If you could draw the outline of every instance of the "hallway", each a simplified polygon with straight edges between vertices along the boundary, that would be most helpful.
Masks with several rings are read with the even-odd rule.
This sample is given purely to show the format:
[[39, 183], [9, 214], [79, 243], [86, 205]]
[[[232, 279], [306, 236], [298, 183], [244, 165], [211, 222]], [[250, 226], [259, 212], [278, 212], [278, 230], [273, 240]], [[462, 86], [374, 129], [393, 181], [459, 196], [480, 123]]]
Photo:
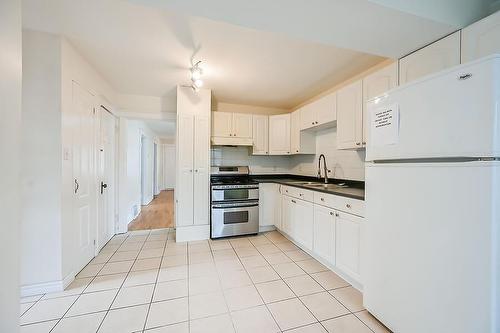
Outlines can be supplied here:
[[150, 204], [142, 207], [141, 212], [136, 219], [131, 222], [128, 227], [128, 231], [168, 228], [174, 228], [174, 190], [165, 190], [160, 192], [160, 194], [153, 199]]

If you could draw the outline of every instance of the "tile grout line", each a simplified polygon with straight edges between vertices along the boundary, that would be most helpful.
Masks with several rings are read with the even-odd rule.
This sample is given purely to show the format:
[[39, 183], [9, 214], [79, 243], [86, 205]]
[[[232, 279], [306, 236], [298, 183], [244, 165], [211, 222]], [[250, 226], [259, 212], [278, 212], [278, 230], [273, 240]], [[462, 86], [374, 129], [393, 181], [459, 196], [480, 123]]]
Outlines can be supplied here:
[[[107, 311], [96, 331], [97, 332], [101, 329], [102, 325], [107, 317], [108, 317], [108, 315], [111, 310], [111, 308], [122, 288], [126, 280], [132, 271], [133, 268], [138, 259], [138, 257], [148, 238], [150, 234], [150, 231], [149, 231], [146, 238], [140, 248], [138, 253], [125, 277], [112, 301], [109, 306]], [[129, 234], [120, 247], [125, 243], [126, 239], [127, 239], [132, 235], [130, 234]], [[118, 248], [117, 251], [118, 253]]]
[[[326, 327], [324, 326], [322, 322], [329, 320], [338, 318], [350, 315], [353, 315], [371, 331], [374, 332], [371, 328], [355, 315], [356, 312], [352, 311], [334, 295], [330, 293], [330, 291], [325, 288], [308, 272], [304, 270], [305, 273], [314, 281], [323, 288], [323, 291], [302, 296], [307, 296], [324, 292], [326, 292], [330, 295], [346, 309], [349, 313], [344, 315], [338, 316], [320, 321], [317, 318], [302, 300], [297, 295], [297, 297], [301, 302], [308, 310], [318, 321], [318, 322], [324, 329], [328, 331]], [[352, 287], [349, 283], [349, 286], [346, 286], [332, 289], [330, 290], [335, 290]], [[286, 281], [283, 278], [283, 281], [292, 291], [295, 295], [295, 293]], [[304, 252], [308, 255], [313, 259], [317, 261], [317, 260], [308, 254], [299, 247], [297, 246], [300, 250]], [[280, 233], [280, 234], [293, 244], [296, 245], [284, 235]], [[311, 274], [319, 273], [322, 271], [319, 271]], [[331, 271], [325, 266], [328, 269], [325, 271]], [[271, 239], [269, 240], [275, 244]], [[364, 311], [361, 310], [357, 312]], [[318, 261], [322, 266], [323, 265]], [[278, 233], [280, 232], [276, 230]], [[309, 259], [305, 259], [304, 261]], [[292, 260], [294, 263], [296, 262]], [[299, 266], [301, 269], [303, 268]], [[332, 273], [336, 274], [335, 272]]]
[[142, 332], [146, 331], [147, 322], [153, 301], [158, 283], [159, 276], [164, 255], [167, 247], [168, 241], [168, 236], [171, 231], [168, 228], [167, 237], [164, 247], [163, 246], [162, 256], [160, 262], [160, 266], [159, 266], [155, 281], [151, 298], [148, 308], [143, 326]]
[[[252, 284], [261, 298], [263, 302], [263, 304], [266, 308], [268, 312], [271, 316], [276, 326], [280, 331], [281, 332], [282, 330], [273, 314], [270, 310], [268, 306], [265, 302], [262, 296], [256, 287], [255, 288], [255, 283], [249, 274], [247, 269], [243, 264], [240, 257], [239, 257], [237, 253], [236, 253], [238, 260], [241, 264], [249, 277], [252, 283]], [[230, 246], [232, 247], [235, 252], [233, 244], [229, 241]], [[253, 245], [253, 243], [249, 241], [256, 249], [259, 253], [261, 252]], [[262, 256], [266, 261], [267, 263], [267, 259], [263, 256]], [[265, 236], [267, 240], [267, 238], [264, 233], [264, 238]], [[270, 268], [274, 271], [273, 267]], [[275, 273], [279, 276], [278, 272]]]
[[[229, 303], [228, 302], [222, 285], [220, 280], [221, 276], [220, 272], [218, 271], [216, 262], [210, 240], [209, 242], [208, 241], [212, 259], [214, 262], [214, 266], [216, 267], [217, 275], [218, 275], [219, 283], [225, 304], [228, 311], [227, 313], [231, 322], [233, 329], [234, 332], [237, 332], [235, 324], [231, 314], [231, 311], [229, 307]], [[229, 245], [234, 252], [234, 249], [232, 245], [228, 240]]]
[[[93, 276], [89, 282], [78, 295], [74, 295], [77, 296], [73, 303], [71, 304], [61, 317], [57, 321], [55, 325], [50, 329], [49, 333], [53, 331], [65, 317], [66, 315], [70, 310], [76, 303], [84, 293], [85, 291], [92, 282], [96, 279], [98, 275], [102, 270], [108, 262], [112, 256], [103, 264], [103, 265], [97, 272], [95, 276]], [[91, 265], [91, 261], [79, 272], [79, 273], [88, 266]], [[104, 248], [112, 239], [112, 238], [102, 247]], [[113, 255], [117, 252], [118, 248], [113, 252]], [[128, 238], [128, 235], [124, 240]], [[123, 242], [119, 245], [123, 244]], [[75, 279], [76, 281], [76, 277], [75, 275]], [[71, 296], [66, 296], [68, 297], [72, 296], [70, 295]]]

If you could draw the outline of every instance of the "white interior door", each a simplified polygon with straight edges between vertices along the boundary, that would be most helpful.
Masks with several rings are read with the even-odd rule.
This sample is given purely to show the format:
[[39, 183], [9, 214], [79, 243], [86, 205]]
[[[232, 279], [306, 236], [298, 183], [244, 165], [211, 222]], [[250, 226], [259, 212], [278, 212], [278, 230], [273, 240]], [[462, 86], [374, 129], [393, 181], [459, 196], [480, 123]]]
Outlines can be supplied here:
[[73, 146], [73, 169], [74, 183], [73, 220], [76, 226], [74, 227], [76, 236], [75, 240], [77, 249], [75, 256], [75, 269], [79, 270], [85, 266], [95, 255], [95, 243], [97, 231], [97, 225], [95, 201], [95, 190], [96, 186], [94, 169], [94, 130], [95, 108], [95, 97], [75, 82], [73, 84], [73, 109], [74, 117]]
[[100, 123], [98, 141], [99, 139], [98, 164], [99, 179], [98, 210], [98, 220], [97, 243], [96, 253], [98, 252], [114, 234], [115, 197], [115, 117], [108, 111], [101, 107], [99, 110], [99, 121]]

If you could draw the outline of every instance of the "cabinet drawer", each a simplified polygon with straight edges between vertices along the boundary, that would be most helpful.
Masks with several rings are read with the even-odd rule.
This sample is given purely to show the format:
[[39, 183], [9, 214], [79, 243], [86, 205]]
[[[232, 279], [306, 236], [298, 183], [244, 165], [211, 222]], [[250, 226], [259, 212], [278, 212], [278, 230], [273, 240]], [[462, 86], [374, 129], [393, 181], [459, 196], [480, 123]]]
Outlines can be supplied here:
[[364, 201], [345, 197], [330, 194], [319, 192], [314, 192], [314, 203], [320, 205], [341, 211], [360, 216], [364, 216], [365, 205]]
[[314, 192], [312, 191], [290, 186], [282, 186], [282, 193], [286, 195], [310, 202], [313, 202], [314, 198]]

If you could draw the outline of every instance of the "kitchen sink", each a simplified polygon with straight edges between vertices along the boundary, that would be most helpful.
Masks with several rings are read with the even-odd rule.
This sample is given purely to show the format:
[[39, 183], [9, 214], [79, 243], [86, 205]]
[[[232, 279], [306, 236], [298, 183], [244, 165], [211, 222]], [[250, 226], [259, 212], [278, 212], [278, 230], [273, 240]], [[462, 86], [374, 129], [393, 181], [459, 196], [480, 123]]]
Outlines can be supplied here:
[[327, 184], [321, 183], [323, 184], [314, 183], [310, 183], [312, 184], [306, 185], [308, 186], [316, 188], [320, 188], [328, 190], [332, 190], [342, 188], [347, 188], [348, 186], [344, 184], [338, 185], [340, 184]]
[[294, 182], [289, 182], [290, 184], [301, 185], [308, 185], [306, 186], [319, 185], [317, 184], [322, 185], [316, 182], [304, 181], [292, 181]]

